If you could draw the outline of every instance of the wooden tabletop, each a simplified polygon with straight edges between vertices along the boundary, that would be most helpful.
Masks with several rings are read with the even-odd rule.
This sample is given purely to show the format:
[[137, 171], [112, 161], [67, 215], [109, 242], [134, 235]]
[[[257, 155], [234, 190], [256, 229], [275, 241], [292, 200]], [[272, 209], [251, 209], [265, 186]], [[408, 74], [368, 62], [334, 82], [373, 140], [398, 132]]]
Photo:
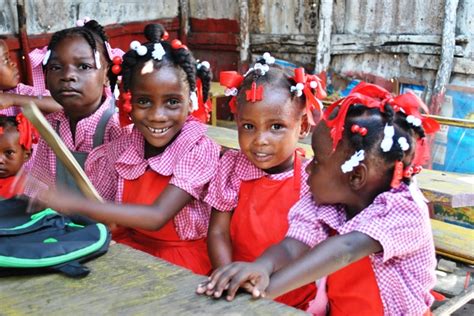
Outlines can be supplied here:
[[0, 315], [7, 315], [123, 315], [308, 315], [301, 311], [266, 299], [252, 300], [250, 296], [245, 294], [238, 295], [235, 301], [230, 303], [223, 300], [216, 300], [195, 294], [195, 288], [205, 277], [196, 275], [186, 270], [144, 253], [120, 244], [113, 244], [105, 255], [86, 264], [91, 270], [90, 275], [82, 279], [72, 279], [58, 274], [0, 278]]

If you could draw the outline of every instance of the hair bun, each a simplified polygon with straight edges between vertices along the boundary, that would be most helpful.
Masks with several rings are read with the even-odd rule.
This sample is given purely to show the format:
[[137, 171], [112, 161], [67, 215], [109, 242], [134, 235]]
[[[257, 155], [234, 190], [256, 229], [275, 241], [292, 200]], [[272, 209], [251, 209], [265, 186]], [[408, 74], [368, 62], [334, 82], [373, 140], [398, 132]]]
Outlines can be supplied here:
[[84, 27], [94, 32], [100, 36], [103, 41], [107, 41], [108, 40], [108, 36], [106, 34], [104, 30], [104, 27], [97, 22], [96, 20], [90, 20], [84, 24]]
[[153, 42], [160, 42], [162, 37], [165, 32], [165, 28], [160, 24], [147, 24], [144, 30], [144, 34], [148, 41]]

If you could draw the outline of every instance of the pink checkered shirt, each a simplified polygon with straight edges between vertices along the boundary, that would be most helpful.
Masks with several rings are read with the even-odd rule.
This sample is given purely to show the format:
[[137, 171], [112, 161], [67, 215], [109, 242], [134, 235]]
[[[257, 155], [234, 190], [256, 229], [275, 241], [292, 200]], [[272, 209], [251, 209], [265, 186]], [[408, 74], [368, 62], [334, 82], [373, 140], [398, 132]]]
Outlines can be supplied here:
[[[55, 130], [59, 121], [60, 124], [59, 130], [62, 140], [70, 151], [91, 152], [93, 148], [93, 138], [98, 124], [103, 114], [110, 106], [112, 100], [109, 96], [96, 111], [90, 116], [79, 121], [76, 127], [75, 140], [72, 135], [68, 117], [67, 118], [63, 110], [47, 115], [46, 118]], [[40, 139], [37, 149], [37, 152], [31, 167], [31, 175], [45, 184], [54, 187], [56, 175], [56, 156], [52, 150], [44, 140]], [[104, 143], [107, 143], [119, 137], [127, 131], [121, 128], [118, 119], [118, 114], [115, 114], [109, 121], [106, 126], [104, 137]], [[25, 191], [27, 195], [34, 196], [37, 189], [27, 184]]]
[[44, 75], [42, 62], [47, 51], [47, 46], [42, 47], [44, 48], [39, 48], [35, 49], [29, 53], [30, 63], [31, 64], [33, 84], [38, 89], [46, 90], [45, 78]]
[[145, 140], [142, 134], [135, 127], [129, 135], [125, 135], [114, 141], [99, 147], [90, 154], [86, 163], [86, 172], [104, 199], [121, 203], [125, 180], [131, 180], [136, 179], [143, 175], [148, 168], [164, 176], [171, 176], [170, 183], [184, 190], [195, 198], [192, 202], [188, 203], [174, 218], [178, 236], [183, 240], [193, 240], [202, 238], [207, 235], [210, 213], [210, 207], [202, 201], [205, 188], [217, 170], [220, 148], [217, 144], [206, 136], [206, 126], [190, 116], [185, 123], [179, 135], [165, 150], [162, 154], [146, 159], [144, 157]]
[[286, 236], [300, 241], [312, 247], [329, 237], [331, 229], [335, 230], [340, 234], [344, 234], [354, 231], [359, 231], [380, 242], [384, 251], [370, 256], [386, 315], [421, 315], [426, 312], [433, 302], [433, 298], [430, 292], [435, 283], [435, 268], [436, 264], [434, 246], [427, 206], [416, 203], [407, 185], [403, 184], [398, 188], [385, 192], [377, 196], [372, 204], [347, 222], [343, 206], [321, 205], [317, 206], [314, 202], [310, 193], [301, 199], [291, 210], [289, 216], [290, 226]]
[[[293, 168], [285, 172], [277, 174], [269, 174], [258, 168], [250, 162], [246, 156], [242, 152], [234, 150], [227, 150], [220, 160], [218, 170], [216, 175], [209, 185], [208, 193], [205, 198], [205, 202], [220, 211], [232, 211], [237, 207], [241, 181], [248, 181], [264, 177], [267, 177], [274, 180], [282, 180], [293, 176]], [[308, 192], [309, 188], [306, 182], [307, 178], [307, 174], [304, 169], [310, 160], [303, 160], [301, 168], [301, 188], [300, 197]]]

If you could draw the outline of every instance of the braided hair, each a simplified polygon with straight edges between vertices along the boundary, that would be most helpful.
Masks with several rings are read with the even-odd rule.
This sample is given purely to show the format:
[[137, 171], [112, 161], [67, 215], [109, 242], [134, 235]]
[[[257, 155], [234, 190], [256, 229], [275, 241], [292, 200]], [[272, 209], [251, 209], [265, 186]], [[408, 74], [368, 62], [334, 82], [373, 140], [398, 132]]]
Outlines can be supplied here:
[[[211, 79], [212, 78], [210, 70], [206, 67], [199, 67], [199, 71], [197, 68], [198, 65], [191, 52], [187, 47], [178, 41], [173, 44], [167, 41], [167, 34], [164, 28], [161, 24], [150, 24], [145, 27], [144, 34], [148, 42], [140, 45], [146, 47], [146, 53], [141, 55], [134, 49], [129, 50], [123, 57], [122, 68], [120, 75], [122, 75], [122, 90], [126, 92], [129, 91], [133, 78], [133, 74], [137, 65], [141, 65], [149, 60], [153, 61], [153, 67], [157, 70], [164, 66], [180, 67], [184, 72], [191, 92], [196, 91], [196, 81], [197, 77], [202, 80], [203, 103], [208, 99]], [[160, 43], [165, 53], [161, 58], [161, 60], [154, 58], [154, 45]], [[116, 80], [110, 82], [116, 83]]]
[[[99, 51], [104, 57], [109, 67], [112, 63], [106, 45], [108, 38], [104, 30], [104, 27], [95, 20], [90, 20], [82, 26], [78, 26], [58, 31], [59, 32], [54, 33], [50, 41], [48, 46], [48, 50], [53, 51], [60, 42], [64, 39], [68, 37], [79, 36], [83, 37], [90, 46], [94, 52]], [[108, 75], [110, 81], [114, 80], [113, 82], [115, 85], [116, 78], [108, 67]], [[47, 64], [42, 67], [46, 69]]]
[[[365, 152], [380, 158], [386, 163], [385, 174], [390, 178], [394, 171], [396, 161], [401, 161], [404, 169], [412, 164], [416, 143], [416, 139], [425, 137], [424, 129], [420, 126], [415, 126], [407, 122], [407, 116], [401, 111], [395, 112], [391, 104], [385, 103], [383, 112], [378, 108], [370, 108], [363, 105], [353, 105], [349, 107], [344, 125], [344, 138], [348, 141], [351, 152], [355, 151], [364, 150]], [[384, 136], [384, 128], [388, 125], [394, 127], [393, 144], [388, 151], [383, 151], [380, 145]], [[398, 140], [401, 138], [405, 138], [409, 146], [409, 150], [404, 150]], [[365, 128], [366, 134], [357, 133], [352, 130], [354, 125]], [[409, 185], [410, 177], [403, 177], [403, 182]]]
[[[258, 85], [270, 86], [286, 92], [291, 100], [291, 102], [297, 106], [299, 110], [303, 111], [305, 106], [305, 95], [297, 96], [293, 93], [291, 93], [291, 86], [295, 85], [296, 83], [287, 70], [277, 65], [273, 64], [269, 65], [269, 69], [264, 73], [259, 69], [251, 69], [246, 75], [244, 80], [238, 90], [237, 99], [237, 110], [239, 111], [243, 105], [247, 103], [246, 96], [246, 91], [251, 88], [252, 83], [256, 83]], [[264, 59], [260, 58], [255, 62], [265, 65], [266, 63]]]

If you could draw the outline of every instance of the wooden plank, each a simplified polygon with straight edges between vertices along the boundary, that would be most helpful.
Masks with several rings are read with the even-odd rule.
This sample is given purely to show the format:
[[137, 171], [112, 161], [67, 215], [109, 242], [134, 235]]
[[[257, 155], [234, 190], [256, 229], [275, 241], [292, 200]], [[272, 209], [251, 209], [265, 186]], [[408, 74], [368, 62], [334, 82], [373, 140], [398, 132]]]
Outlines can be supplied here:
[[[425, 44], [426, 45], [408, 44], [396, 44], [385, 46], [366, 46], [358, 44], [350, 44], [346, 45], [331, 45], [331, 54], [335, 55], [346, 54], [378, 53], [407, 53], [432, 54], [441, 55], [441, 47], [435, 45], [431, 45]], [[454, 52], [454, 56], [464, 56], [464, 49], [460, 46], [456, 46]]]
[[248, 0], [238, 0], [239, 8], [240, 35], [239, 47], [240, 55], [240, 59], [238, 69], [239, 67], [240, 72], [246, 71], [249, 60], [250, 35], [249, 32], [249, 5]]
[[470, 264], [474, 264], [474, 229], [467, 228], [437, 220], [431, 218], [431, 222], [434, 241], [437, 252], [447, 256]]
[[350, 45], [357, 44], [367, 46], [379, 46], [396, 43], [415, 44], [425, 44], [441, 46], [441, 35], [400, 35], [396, 34], [392, 35], [360, 34], [332, 34], [331, 39], [331, 45]]
[[436, 202], [443, 203], [452, 207], [465, 207], [474, 206], [474, 176], [462, 174], [425, 169], [421, 173], [416, 176], [420, 188], [428, 195], [428, 199], [432, 202]]
[[331, 32], [332, 26], [333, 4], [333, 0], [319, 0], [319, 29], [317, 33], [316, 45], [315, 68], [315, 73], [318, 74], [327, 70], [329, 66], [331, 58]]
[[[438, 70], [440, 62], [440, 57], [435, 55], [426, 54], [410, 53], [408, 56], [408, 61], [409, 65], [415, 68]], [[456, 73], [466, 74], [470, 75], [474, 74], [474, 61], [468, 58], [464, 57], [463, 58], [455, 57], [453, 61], [453, 67], [452, 71]]]
[[224, 315], [308, 315], [301, 311], [266, 299], [254, 300], [248, 295], [238, 295], [233, 303], [196, 295], [195, 290], [197, 285], [206, 278], [147, 254], [120, 244], [113, 244], [106, 255], [87, 263], [92, 272], [84, 279], [71, 279], [58, 274], [35, 276], [7, 277], [0, 281], [0, 298], [2, 315], [121, 315]]
[[442, 104], [443, 104], [446, 86], [449, 82], [453, 66], [453, 61], [455, 53], [455, 39], [456, 13], [459, 0], [446, 0], [444, 4], [444, 13], [443, 30], [441, 58], [439, 68], [436, 75], [436, 79], [434, 85], [430, 104], [430, 108], [433, 114], [439, 114]]
[[263, 45], [268, 44], [291, 45], [298, 45], [311, 46], [315, 47], [316, 45], [315, 41], [317, 37], [313, 34], [251, 34], [250, 38], [252, 46]]
[[187, 45], [188, 43], [188, 39], [187, 39], [189, 31], [189, 1], [187, 0], [179, 0], [179, 14], [180, 24], [179, 37], [183, 44]]
[[449, 316], [457, 310], [474, 299], [474, 285], [469, 286], [463, 293], [452, 298], [442, 305], [433, 311], [433, 316]]
[[30, 102], [28, 106], [23, 108], [23, 112], [24, 114], [36, 128], [44, 140], [51, 148], [54, 152], [56, 156], [64, 165], [71, 174], [80, 190], [87, 198], [102, 202], [103, 200], [90, 181], [87, 176], [74, 157], [62, 140], [56, 133], [38, 108], [33, 102]]

